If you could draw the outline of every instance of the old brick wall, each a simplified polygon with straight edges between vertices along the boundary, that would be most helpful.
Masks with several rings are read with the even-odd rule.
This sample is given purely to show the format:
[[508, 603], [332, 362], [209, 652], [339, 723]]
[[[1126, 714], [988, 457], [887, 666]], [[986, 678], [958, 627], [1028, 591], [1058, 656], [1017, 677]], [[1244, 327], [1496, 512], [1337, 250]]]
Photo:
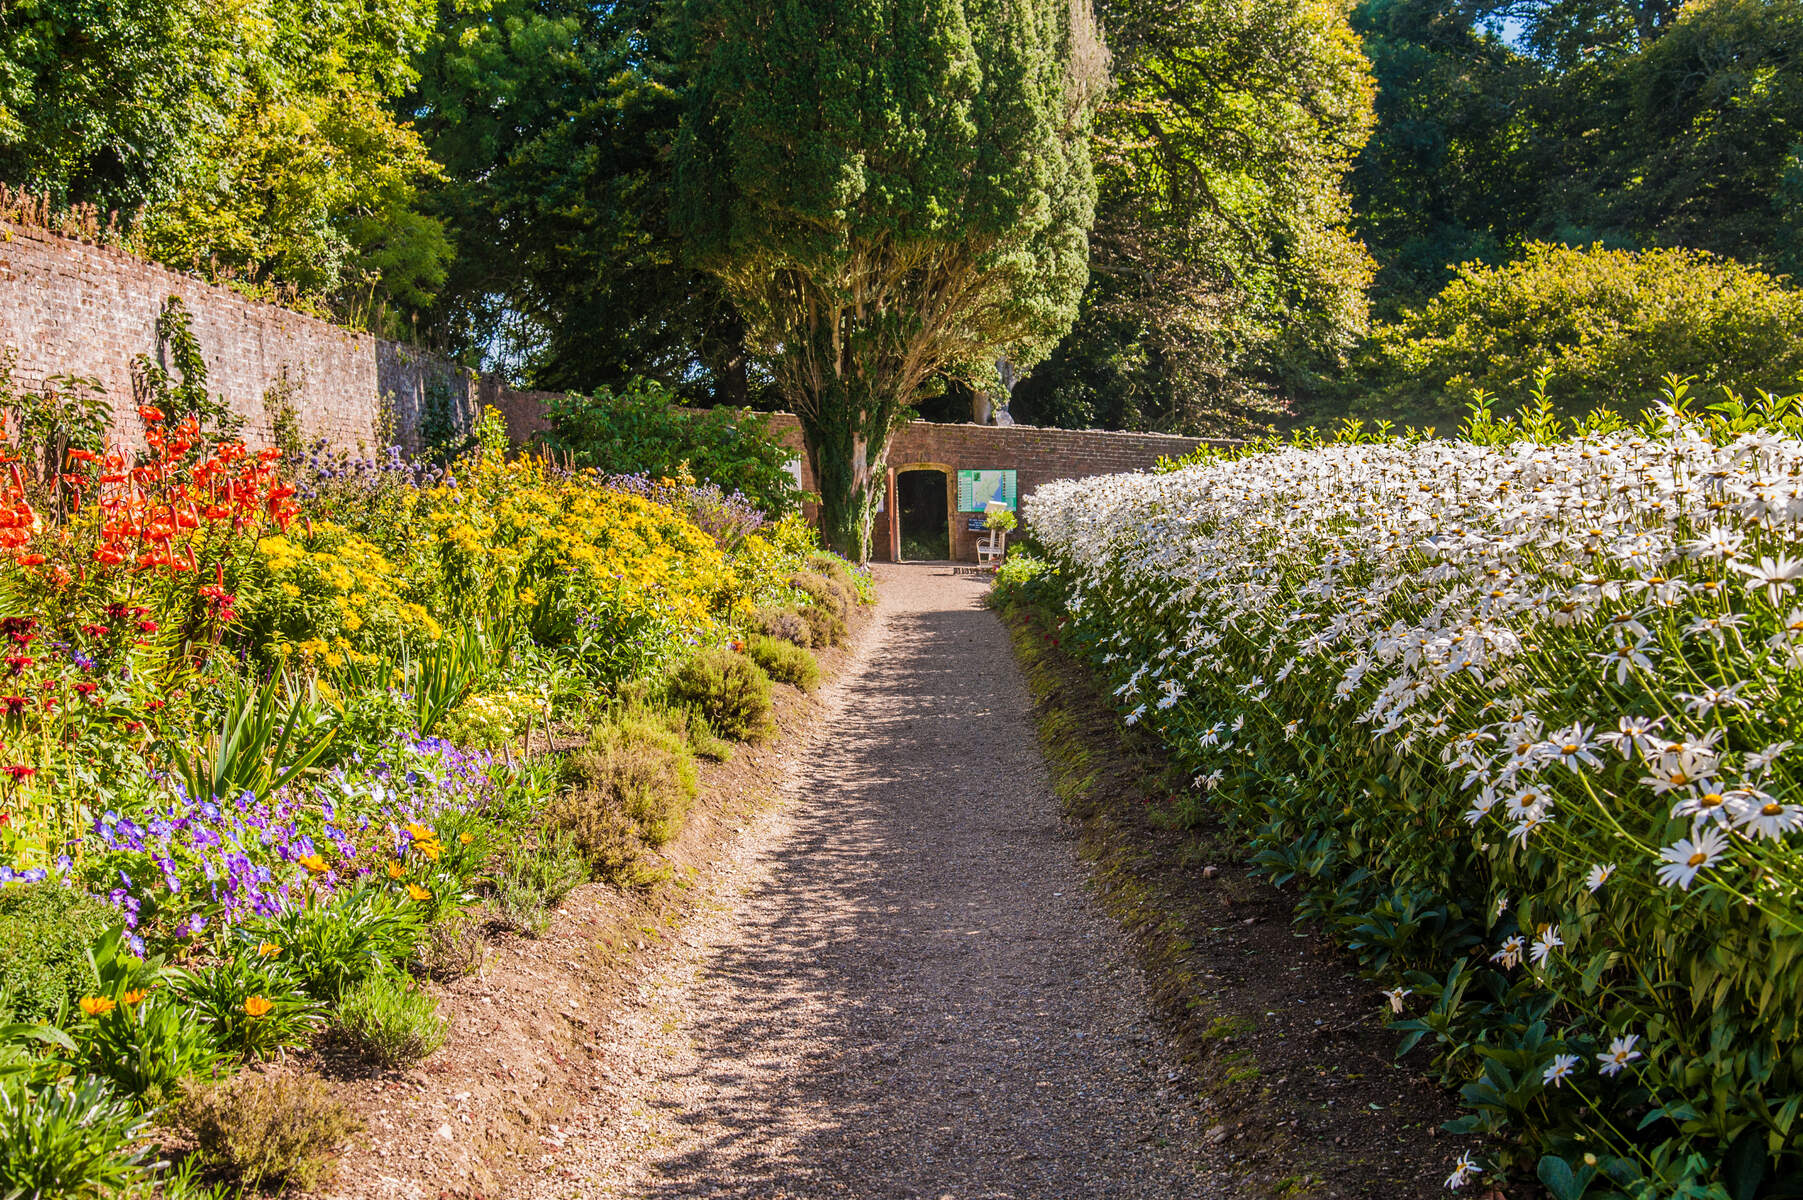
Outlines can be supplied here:
[[131, 441], [141, 432], [131, 400], [129, 365], [138, 354], [156, 354], [155, 319], [170, 296], [181, 297], [208, 365], [208, 387], [245, 418], [247, 440], [269, 442], [271, 409], [265, 398], [278, 388], [291, 397], [305, 439], [323, 438], [342, 449], [374, 449], [387, 437], [415, 450], [428, 417], [466, 431], [484, 404], [495, 404], [508, 418], [510, 431], [522, 440], [543, 425], [543, 393], [520, 392], [418, 348], [351, 331], [146, 262], [122, 251], [67, 239], [39, 229], [0, 221], [0, 351], [14, 351], [14, 386], [34, 390], [56, 374], [94, 378], [114, 405], [116, 432]]
[[[911, 467], [932, 466], [948, 471], [948, 508], [952, 514], [952, 558], [974, 562], [977, 541], [985, 535], [968, 530], [967, 514], [957, 513], [955, 482], [958, 469], [1016, 470], [1018, 494], [1026, 497], [1039, 485], [1052, 480], [1149, 469], [1162, 457], [1180, 457], [1203, 443], [1204, 439], [1166, 434], [963, 424], [943, 424], [915, 421], [901, 428], [892, 440], [887, 457], [890, 476], [889, 501], [877, 523], [872, 554], [884, 560], [893, 556], [897, 533], [893, 485], [894, 474]], [[772, 425], [799, 454], [802, 443], [798, 419], [788, 414], [774, 414]], [[812, 491], [814, 483], [803, 459], [803, 487]]]

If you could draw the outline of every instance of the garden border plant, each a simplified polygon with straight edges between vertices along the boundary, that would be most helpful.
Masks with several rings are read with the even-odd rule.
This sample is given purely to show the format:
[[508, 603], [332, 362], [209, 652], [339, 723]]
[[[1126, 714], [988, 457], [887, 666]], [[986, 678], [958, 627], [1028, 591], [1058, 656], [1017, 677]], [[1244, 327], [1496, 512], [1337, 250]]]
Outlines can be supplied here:
[[1449, 1185], [1501, 1168], [1530, 1170], [1555, 1196], [1779, 1197], [1793, 1194], [1803, 1063], [1796, 1036], [1803, 972], [1792, 833], [1803, 826], [1784, 732], [1796, 720], [1794, 691], [1781, 686], [1803, 626], [1790, 618], [1796, 509], [1778, 484], [1803, 457], [1797, 400], [1765, 397], [1692, 409], [1680, 384], [1640, 427], [1602, 412], [1571, 428], [1541, 400], [1507, 423], [1480, 408], [1457, 443], [1343, 433], [1237, 455], [1206, 455], [1168, 474], [1046, 485], [1028, 504], [1068, 621], [1063, 635], [1115, 689], [1128, 721], [1155, 730], [1194, 778], [1173, 816], [1220, 814], [1249, 841], [1265, 870], [1304, 889], [1303, 914], [1324, 920], [1382, 983], [1406, 1047], [1425, 1039], [1472, 1112], [1457, 1128], [1510, 1137], [1498, 1159], [1461, 1158]]

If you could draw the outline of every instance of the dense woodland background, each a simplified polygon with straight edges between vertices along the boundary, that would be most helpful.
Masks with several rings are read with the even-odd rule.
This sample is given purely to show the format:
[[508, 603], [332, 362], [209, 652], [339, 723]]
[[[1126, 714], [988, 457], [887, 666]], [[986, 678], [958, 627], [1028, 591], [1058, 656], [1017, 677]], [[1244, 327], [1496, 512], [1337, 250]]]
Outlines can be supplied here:
[[[1092, 127], [1098, 191], [1087, 286], [1074, 327], [1014, 389], [1014, 417], [1031, 423], [1217, 432], [1353, 416], [1445, 424], [1480, 390], [1518, 402], [1541, 370], [1561, 407], [1643, 401], [1667, 371], [1742, 388], [1796, 390], [1803, 301], [1784, 278], [1803, 266], [1803, 0], [1107, 0], [1097, 6], [1111, 80]], [[670, 219], [684, 58], [677, 0], [245, 0], [13, 0], [0, 10], [0, 179], [70, 205], [122, 212], [127, 241], [157, 259], [505, 370], [526, 385], [584, 391], [652, 379], [699, 403], [782, 404], [717, 281], [692, 265]], [[946, 378], [920, 406], [941, 420], [967, 417], [969, 382]]]

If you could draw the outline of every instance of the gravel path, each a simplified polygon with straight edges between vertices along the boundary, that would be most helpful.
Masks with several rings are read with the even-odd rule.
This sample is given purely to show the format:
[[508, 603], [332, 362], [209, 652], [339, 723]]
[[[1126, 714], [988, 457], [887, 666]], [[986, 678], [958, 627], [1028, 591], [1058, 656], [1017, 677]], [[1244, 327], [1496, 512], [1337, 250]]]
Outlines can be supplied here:
[[710, 891], [718, 898], [682, 927], [673, 953], [603, 1040], [609, 1069], [592, 1110], [548, 1139], [544, 1175], [518, 1194], [536, 1199], [697, 1197], [1114, 1200], [1222, 1195], [1196, 1146], [1197, 1121], [1120, 930], [1090, 903], [1028, 719], [1028, 696], [997, 618], [978, 606], [987, 583], [927, 565], [878, 568], [882, 606], [857, 658], [837, 683], [813, 743], [797, 751], [784, 802], [746, 831]]

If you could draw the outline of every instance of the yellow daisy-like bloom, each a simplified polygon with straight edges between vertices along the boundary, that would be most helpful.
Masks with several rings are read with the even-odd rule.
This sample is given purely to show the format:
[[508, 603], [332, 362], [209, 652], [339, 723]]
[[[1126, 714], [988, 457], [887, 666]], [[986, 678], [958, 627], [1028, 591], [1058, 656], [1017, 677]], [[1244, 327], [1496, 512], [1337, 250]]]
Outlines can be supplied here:
[[311, 854], [300, 857], [297, 861], [309, 872], [316, 875], [325, 873], [329, 870], [329, 866], [319, 854]]
[[80, 1006], [85, 1014], [90, 1017], [95, 1017], [103, 1015], [113, 1010], [116, 1006], [115, 1001], [107, 997], [95, 996], [87, 996], [80, 1001]]
[[442, 843], [434, 839], [415, 843], [415, 848], [429, 859], [436, 862], [443, 851]]
[[405, 867], [400, 861], [396, 860], [388, 863], [386, 869], [388, 876], [392, 879], [401, 879], [405, 874]]
[[415, 901], [424, 901], [431, 898], [431, 892], [427, 889], [415, 883], [409, 883], [407, 886], [407, 892], [410, 898]]
[[473, 835], [468, 832], [464, 832], [459, 835], [459, 843], [463, 845], [469, 845], [473, 840]]
[[270, 958], [279, 955], [282, 951], [282, 947], [278, 944], [266, 941], [259, 944], [257, 951], [258, 956], [262, 958]]
[[245, 1013], [253, 1019], [264, 1017], [272, 1011], [274, 1006], [272, 1001], [262, 995], [253, 995], [245, 1000], [243, 1006]]
[[435, 831], [418, 823], [408, 823], [402, 828], [416, 841], [433, 840], [436, 836]]
[[142, 1001], [148, 993], [148, 989], [140, 989], [127, 990], [122, 997], [122, 1001], [127, 1005], [134, 1005]]

